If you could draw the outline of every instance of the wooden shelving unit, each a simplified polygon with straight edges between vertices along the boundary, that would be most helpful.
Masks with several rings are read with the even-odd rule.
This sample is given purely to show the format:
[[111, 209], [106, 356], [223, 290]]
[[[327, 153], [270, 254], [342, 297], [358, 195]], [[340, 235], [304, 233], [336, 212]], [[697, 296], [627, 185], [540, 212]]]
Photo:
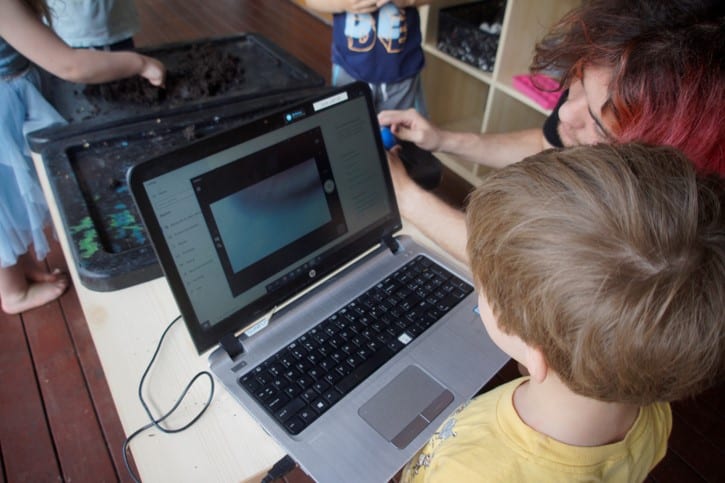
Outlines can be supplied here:
[[[424, 88], [430, 116], [435, 124], [446, 129], [488, 133], [505, 132], [541, 126], [549, 112], [515, 89], [512, 84], [512, 76], [527, 73], [536, 42], [541, 39], [553, 23], [571, 9], [580, 4], [580, 0], [507, 0], [493, 72], [486, 72], [446, 54], [437, 48], [437, 40], [439, 11], [443, 8], [469, 3], [461, 0], [434, 0], [431, 4], [420, 8], [424, 50], [427, 64], [423, 74]], [[441, 153], [436, 154], [455, 172], [475, 185], [479, 183], [485, 167]]]

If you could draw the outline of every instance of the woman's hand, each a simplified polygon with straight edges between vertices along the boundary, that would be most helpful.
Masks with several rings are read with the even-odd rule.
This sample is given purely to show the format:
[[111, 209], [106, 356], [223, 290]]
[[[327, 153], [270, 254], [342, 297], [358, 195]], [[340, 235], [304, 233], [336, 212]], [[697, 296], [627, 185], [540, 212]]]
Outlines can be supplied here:
[[398, 138], [402, 140], [413, 142], [421, 148], [432, 152], [440, 150], [441, 140], [442, 135], [441, 130], [434, 126], [414, 109], [409, 109], [404, 111], [394, 110], [387, 110], [381, 111], [378, 115], [378, 121], [381, 126], [389, 126], [393, 134]]

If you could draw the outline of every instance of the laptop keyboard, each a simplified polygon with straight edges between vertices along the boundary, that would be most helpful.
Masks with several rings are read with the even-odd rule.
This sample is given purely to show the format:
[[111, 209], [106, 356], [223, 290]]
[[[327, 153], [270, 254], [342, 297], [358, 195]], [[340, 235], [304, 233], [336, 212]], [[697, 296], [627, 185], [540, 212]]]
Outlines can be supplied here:
[[473, 290], [471, 286], [426, 257], [418, 256], [240, 378], [239, 384], [266, 409], [289, 433], [294, 435], [300, 432], [412, 341], [444, 316]]

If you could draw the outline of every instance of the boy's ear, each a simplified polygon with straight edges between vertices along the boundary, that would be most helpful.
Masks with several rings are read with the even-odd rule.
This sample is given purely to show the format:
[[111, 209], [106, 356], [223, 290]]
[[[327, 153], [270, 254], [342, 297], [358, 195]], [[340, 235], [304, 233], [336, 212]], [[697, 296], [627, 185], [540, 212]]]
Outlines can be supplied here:
[[532, 380], [539, 383], [544, 381], [548, 373], [548, 364], [541, 350], [535, 347], [529, 346], [527, 343], [525, 356], [526, 358], [526, 366]]

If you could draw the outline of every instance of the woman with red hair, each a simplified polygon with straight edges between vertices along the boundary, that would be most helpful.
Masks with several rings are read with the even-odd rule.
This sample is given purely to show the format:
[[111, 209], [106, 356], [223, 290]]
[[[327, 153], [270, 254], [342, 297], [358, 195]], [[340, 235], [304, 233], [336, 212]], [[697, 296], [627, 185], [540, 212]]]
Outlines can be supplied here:
[[606, 94], [599, 108], [606, 135], [601, 141], [618, 142], [636, 141], [676, 147], [685, 153], [700, 171], [725, 174], [725, 125], [722, 121], [722, 114], [725, 110], [725, 22], [721, 6], [711, 2], [606, 1], [593, 3], [566, 15], [538, 45], [531, 69], [535, 72], [559, 72], [561, 87], [575, 86], [583, 81], [588, 71], [596, 70], [606, 83]]
[[[413, 111], [384, 111], [379, 114], [380, 125], [389, 125], [398, 138], [414, 142], [424, 149], [452, 154], [491, 167], [502, 167], [547, 148], [602, 143], [638, 142], [676, 147], [685, 153], [701, 173], [725, 176], [725, 124], [721, 121], [725, 106], [725, 5], [719, 0], [684, 0], [676, 2], [653, 0], [593, 0], [565, 15], [537, 46], [531, 70], [558, 77], [565, 90], [558, 104], [541, 129], [531, 129], [509, 133], [465, 133], [441, 130]], [[466, 261], [466, 231], [463, 213], [449, 206], [433, 194], [418, 187], [407, 175], [396, 154], [389, 156], [399, 206], [403, 216], [457, 258]]]

